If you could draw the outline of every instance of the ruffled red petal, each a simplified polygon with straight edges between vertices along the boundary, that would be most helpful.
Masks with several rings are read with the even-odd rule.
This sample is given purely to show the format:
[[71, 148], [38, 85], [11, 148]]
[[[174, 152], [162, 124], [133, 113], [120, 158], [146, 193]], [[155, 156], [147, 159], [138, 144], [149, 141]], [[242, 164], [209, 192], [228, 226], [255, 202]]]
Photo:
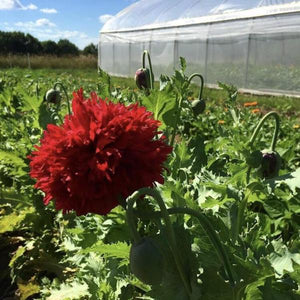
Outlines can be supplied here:
[[117, 205], [119, 196], [126, 198], [135, 191], [143, 187], [151, 187], [156, 182], [163, 183], [163, 178], [161, 174], [163, 169], [163, 164], [172, 148], [165, 143], [164, 137], [154, 140], [158, 132], [159, 121], [153, 119], [152, 113], [136, 104], [128, 106], [118, 103], [117, 104], [103, 100], [93, 92], [90, 99], [85, 99], [81, 88], [77, 93], [73, 92], [73, 100], [72, 104], [73, 114], [65, 117], [64, 122], [61, 126], [48, 125], [40, 144], [30, 157], [30, 175], [37, 180], [35, 187], [40, 189], [45, 193], [44, 202], [46, 206], [54, 198], [56, 207], [64, 212], [75, 210], [78, 215], [90, 213], [106, 214]]

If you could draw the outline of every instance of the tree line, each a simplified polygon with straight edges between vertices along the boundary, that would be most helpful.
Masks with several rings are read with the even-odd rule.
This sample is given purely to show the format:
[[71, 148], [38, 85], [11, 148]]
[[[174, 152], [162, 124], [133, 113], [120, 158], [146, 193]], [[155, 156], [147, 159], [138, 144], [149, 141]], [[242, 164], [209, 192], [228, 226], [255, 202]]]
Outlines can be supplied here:
[[81, 51], [78, 47], [67, 39], [61, 39], [57, 42], [50, 40], [44, 41], [40, 41], [36, 38], [29, 34], [25, 34], [21, 32], [8, 32], [0, 31], [0, 54], [8, 55], [9, 54], [28, 54], [26, 53], [37, 55], [52, 55], [56, 56], [73, 55], [77, 56], [81, 54], [86, 55], [97, 55], [97, 46], [91, 43], [87, 46]]

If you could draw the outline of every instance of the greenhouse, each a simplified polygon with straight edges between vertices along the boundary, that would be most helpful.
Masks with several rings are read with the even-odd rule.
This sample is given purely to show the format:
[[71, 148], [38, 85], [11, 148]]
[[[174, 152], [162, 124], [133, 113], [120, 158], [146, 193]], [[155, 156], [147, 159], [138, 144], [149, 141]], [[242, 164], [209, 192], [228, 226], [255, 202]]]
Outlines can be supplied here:
[[184, 57], [187, 62], [187, 73], [200, 72], [204, 76], [206, 83], [215, 84], [219, 81], [233, 84], [241, 88], [246, 88], [258, 90], [277, 90], [293, 92], [300, 92], [300, 1], [282, 0], [188, 0], [142, 0], [134, 3], [109, 20], [103, 27], [100, 33], [98, 64], [101, 68], [113, 75], [122, 76], [133, 76], [136, 69], [141, 68], [141, 54], [144, 49], [150, 51], [154, 72], [157, 80], [161, 73], [170, 74], [178, 67], [179, 57]]

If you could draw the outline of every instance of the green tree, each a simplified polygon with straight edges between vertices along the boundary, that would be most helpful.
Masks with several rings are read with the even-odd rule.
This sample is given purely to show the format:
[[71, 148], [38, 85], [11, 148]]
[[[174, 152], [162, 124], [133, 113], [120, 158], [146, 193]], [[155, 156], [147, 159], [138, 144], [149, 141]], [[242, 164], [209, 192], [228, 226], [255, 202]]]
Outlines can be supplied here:
[[26, 53], [35, 54], [41, 54], [43, 49], [40, 41], [36, 38], [29, 34], [26, 34], [25, 39], [25, 49], [24, 49]]
[[33, 54], [41, 54], [42, 50], [42, 47], [40, 41], [31, 35], [29, 34], [25, 34], [21, 32], [6, 32], [0, 31], [0, 53], [6, 54], [10, 53], [17, 54], [24, 54], [28, 53]]
[[59, 48], [56, 42], [49, 40], [48, 41], [44, 41], [40, 44], [42, 44], [43, 52], [44, 54], [51, 55], [57, 55], [59, 52]]
[[83, 54], [86, 55], [92, 55], [97, 56], [98, 50], [97, 46], [94, 44], [92, 43], [90, 44], [83, 49]]
[[69, 41], [70, 40], [64, 39], [60, 39], [57, 44], [58, 48], [58, 55], [79, 55], [79, 50], [77, 46]]

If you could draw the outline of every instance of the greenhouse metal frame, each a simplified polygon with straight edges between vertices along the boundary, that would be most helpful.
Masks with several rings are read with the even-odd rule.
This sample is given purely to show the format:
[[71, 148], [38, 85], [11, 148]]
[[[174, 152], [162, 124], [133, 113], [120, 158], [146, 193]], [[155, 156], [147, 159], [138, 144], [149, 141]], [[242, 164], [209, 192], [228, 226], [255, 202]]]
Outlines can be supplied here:
[[[198, 72], [203, 74], [206, 82], [212, 84], [223, 82], [242, 88], [261, 90], [300, 92], [300, 1], [239, 1], [235, 0], [227, 1], [174, 1], [142, 0], [126, 8], [105, 24], [100, 33], [99, 50], [99, 66], [110, 74], [118, 76], [133, 76], [136, 69], [141, 68], [141, 53], [147, 49], [151, 54], [154, 73], [157, 79], [160, 74], [172, 74], [175, 68], [178, 68], [179, 57], [184, 57], [187, 62], [187, 74]], [[175, 8], [171, 5], [176, 2], [180, 7]]]

